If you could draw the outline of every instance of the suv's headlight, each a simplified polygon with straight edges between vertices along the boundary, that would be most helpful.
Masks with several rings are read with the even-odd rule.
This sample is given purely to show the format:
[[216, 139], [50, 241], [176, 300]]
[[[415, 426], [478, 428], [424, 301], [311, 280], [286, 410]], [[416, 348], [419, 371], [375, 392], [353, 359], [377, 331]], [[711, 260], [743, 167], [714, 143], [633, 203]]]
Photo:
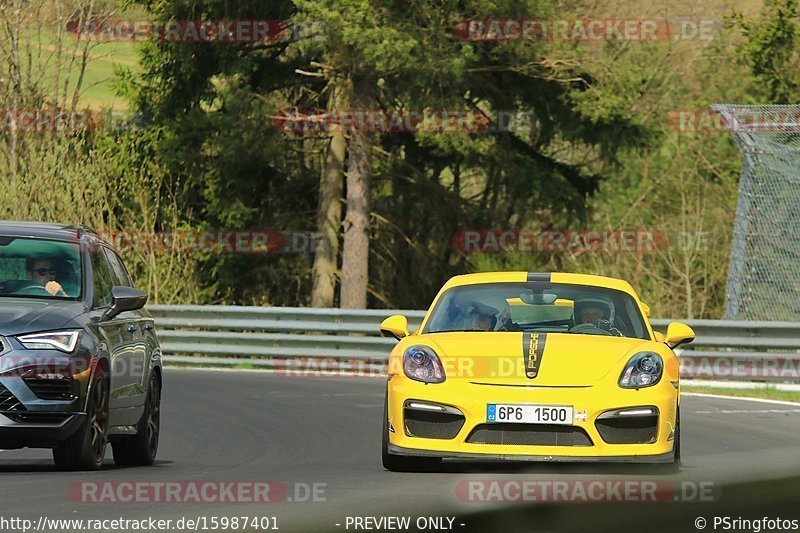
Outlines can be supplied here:
[[404, 353], [403, 364], [404, 371], [407, 377], [414, 380], [426, 383], [440, 383], [445, 381], [445, 374], [441, 362], [438, 357], [432, 349], [426, 346], [420, 345], [413, 345], [406, 349]]
[[78, 343], [81, 332], [80, 330], [66, 330], [62, 331], [56, 331], [43, 333], [29, 334], [16, 337], [24, 347], [28, 349], [58, 350], [69, 353], [73, 352]]
[[620, 377], [619, 382], [619, 386], [623, 388], [640, 388], [652, 386], [659, 382], [661, 378], [663, 370], [663, 362], [661, 356], [654, 352], [641, 352], [636, 354], [629, 360]]

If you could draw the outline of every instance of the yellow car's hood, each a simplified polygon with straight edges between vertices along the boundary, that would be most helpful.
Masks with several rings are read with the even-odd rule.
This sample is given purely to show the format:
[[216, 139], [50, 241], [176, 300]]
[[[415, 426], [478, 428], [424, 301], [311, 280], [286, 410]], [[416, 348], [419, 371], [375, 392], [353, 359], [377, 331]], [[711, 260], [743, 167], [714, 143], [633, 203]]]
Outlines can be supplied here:
[[654, 342], [640, 339], [593, 335], [556, 333], [538, 334], [511, 332], [454, 332], [421, 335], [415, 342], [429, 345], [436, 351], [443, 363], [447, 379], [467, 379], [471, 381], [501, 385], [552, 386], [589, 386], [599, 381], [611, 372], [620, 372], [623, 364], [637, 351], [655, 349]]

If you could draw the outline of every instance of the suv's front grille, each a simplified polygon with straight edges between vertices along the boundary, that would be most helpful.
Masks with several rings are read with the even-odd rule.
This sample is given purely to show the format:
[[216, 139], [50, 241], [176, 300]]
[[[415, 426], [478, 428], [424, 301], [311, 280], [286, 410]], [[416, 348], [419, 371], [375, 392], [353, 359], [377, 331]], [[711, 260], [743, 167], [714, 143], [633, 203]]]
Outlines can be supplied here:
[[26, 410], [19, 400], [4, 386], [0, 383], [0, 412], [13, 411], [22, 411]]
[[38, 398], [46, 400], [72, 400], [77, 397], [73, 392], [72, 387], [73, 379], [54, 379], [32, 378], [26, 378], [24, 381]]
[[576, 426], [504, 423], [494, 423], [490, 424], [481, 424], [475, 427], [465, 442], [477, 444], [522, 445], [553, 446], [592, 446], [593, 444], [587, 433], [581, 428]]

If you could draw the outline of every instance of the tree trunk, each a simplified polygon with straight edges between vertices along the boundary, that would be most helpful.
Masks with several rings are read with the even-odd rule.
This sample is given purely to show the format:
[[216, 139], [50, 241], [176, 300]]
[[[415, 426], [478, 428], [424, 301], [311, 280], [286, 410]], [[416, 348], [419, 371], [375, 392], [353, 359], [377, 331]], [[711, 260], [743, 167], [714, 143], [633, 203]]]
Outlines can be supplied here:
[[[317, 216], [317, 230], [321, 236], [315, 254], [312, 274], [313, 280], [311, 303], [312, 307], [332, 307], [334, 302], [337, 272], [339, 245], [338, 241], [341, 224], [341, 204], [343, 189], [346, 140], [343, 130], [336, 130], [332, 133], [320, 181], [319, 204]], [[345, 87], [332, 87], [327, 107], [328, 111], [340, 111], [349, 107]]]
[[9, 86], [12, 92], [12, 117], [10, 147], [10, 168], [9, 181], [12, 197], [16, 197], [16, 190], [19, 161], [19, 122], [21, 87], [22, 79], [19, 48], [21, 15], [21, 2], [15, 2], [13, 9], [15, 21], [9, 25], [9, 32], [11, 48], [11, 54], [9, 68]]
[[[371, 173], [371, 144], [369, 133], [356, 127], [350, 134], [348, 149], [348, 160], [346, 180], [347, 188], [347, 212], [344, 225], [344, 235], [340, 303], [340, 307], [356, 309], [366, 308], [367, 302], [369, 251], [369, 228], [371, 201], [370, 189]], [[368, 79], [360, 79], [353, 83], [353, 102], [355, 109], [368, 110], [373, 106], [371, 95], [372, 87]]]

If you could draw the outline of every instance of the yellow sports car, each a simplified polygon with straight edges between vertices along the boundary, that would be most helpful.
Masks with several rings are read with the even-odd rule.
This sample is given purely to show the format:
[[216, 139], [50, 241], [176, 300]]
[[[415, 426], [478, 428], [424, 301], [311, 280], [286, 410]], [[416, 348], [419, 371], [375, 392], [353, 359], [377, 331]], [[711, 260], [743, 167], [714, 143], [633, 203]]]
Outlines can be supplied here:
[[501, 272], [456, 276], [447, 282], [436, 297], [417, 331], [409, 333], [405, 316], [390, 316], [381, 325], [381, 331], [400, 340], [390, 354], [383, 434], [383, 467], [395, 471], [428, 470], [446, 458], [465, 458], [552, 461], [615, 461], [665, 463], [670, 470], [680, 468], [679, 362], [673, 348], [694, 339], [692, 328], [678, 322], [670, 323], [665, 336], [653, 330], [648, 321], [649, 310], [626, 281], [598, 276], [562, 273]]

